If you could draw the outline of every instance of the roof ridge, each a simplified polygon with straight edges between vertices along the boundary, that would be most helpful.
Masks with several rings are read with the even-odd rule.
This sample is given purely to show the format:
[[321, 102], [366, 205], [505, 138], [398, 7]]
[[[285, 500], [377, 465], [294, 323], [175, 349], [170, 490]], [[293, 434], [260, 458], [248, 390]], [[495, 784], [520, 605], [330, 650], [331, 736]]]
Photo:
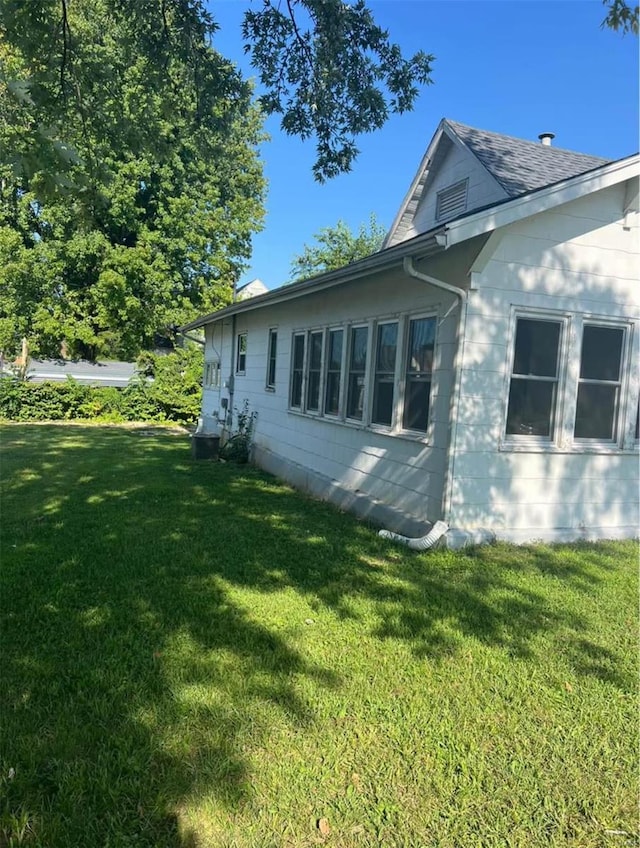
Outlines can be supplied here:
[[465, 130], [469, 130], [498, 138], [512, 140], [522, 144], [532, 145], [537, 150], [543, 150], [545, 154], [550, 152], [552, 154], [556, 153], [569, 154], [576, 156], [583, 156], [593, 160], [599, 160], [603, 163], [612, 162], [614, 160], [592, 154], [551, 145], [543, 145], [539, 142], [504, 133], [500, 133], [491, 130], [487, 130], [462, 123], [449, 118], [444, 118], [444, 120], [455, 133], [458, 127]]

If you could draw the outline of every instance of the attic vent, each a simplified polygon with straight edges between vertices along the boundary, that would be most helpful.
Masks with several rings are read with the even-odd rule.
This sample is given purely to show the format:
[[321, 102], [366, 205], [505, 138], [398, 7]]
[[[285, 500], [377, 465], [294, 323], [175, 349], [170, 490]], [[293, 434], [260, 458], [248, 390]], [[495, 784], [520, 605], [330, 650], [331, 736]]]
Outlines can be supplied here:
[[467, 203], [467, 198], [468, 180], [465, 179], [444, 189], [437, 194], [436, 213], [436, 220], [441, 220], [445, 218], [450, 218], [465, 211]]

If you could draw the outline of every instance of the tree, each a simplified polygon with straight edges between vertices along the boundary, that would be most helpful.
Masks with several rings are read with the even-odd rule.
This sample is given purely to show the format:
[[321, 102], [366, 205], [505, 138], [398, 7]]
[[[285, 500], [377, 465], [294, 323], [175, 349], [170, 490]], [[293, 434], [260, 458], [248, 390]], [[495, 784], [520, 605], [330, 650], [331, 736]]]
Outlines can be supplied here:
[[71, 354], [133, 356], [153, 342], [155, 332], [230, 302], [233, 284], [250, 254], [251, 235], [262, 224], [264, 183], [256, 150], [262, 124], [248, 87], [236, 70], [207, 44], [208, 25], [185, 4], [139, 0], [132, 4], [106, 0], [12, 2], [1, 0], [4, 41], [0, 47], [3, 75], [8, 82], [0, 102], [4, 119], [0, 125], [0, 337], [7, 350], [26, 334], [33, 352], [56, 356], [64, 339]]
[[[261, 134], [261, 119], [250, 88], [235, 68], [215, 50], [216, 23], [199, 0], [0, 0], [0, 343], [10, 350], [21, 335], [28, 335], [34, 353], [56, 354], [63, 338], [74, 353], [131, 356], [147, 345], [161, 328], [226, 303], [250, 253], [251, 234], [261, 226], [264, 183], [256, 150]], [[362, 0], [350, 5], [334, 0], [287, 0], [285, 12], [265, 0], [260, 12], [247, 11], [243, 30], [265, 90], [259, 101], [264, 113], [281, 113], [283, 130], [306, 138], [315, 133], [319, 155], [313, 172], [320, 181], [350, 168], [356, 155], [355, 136], [381, 126], [389, 113], [412, 108], [419, 83], [428, 83], [431, 58], [421, 53], [407, 60], [374, 21]]]
[[253, 62], [267, 91], [261, 98], [262, 107], [269, 114], [282, 114], [282, 128], [289, 134], [316, 138], [317, 159], [313, 169], [315, 177], [321, 181], [351, 169], [358, 152], [354, 137], [382, 127], [391, 112], [401, 113], [412, 108], [418, 93], [417, 84], [428, 84], [434, 57], [421, 52], [408, 59], [404, 58], [399, 47], [389, 41], [388, 32], [377, 26], [364, 0], [287, 0], [283, 3], [264, 0], [260, 12], [247, 11], [242, 30]]
[[632, 6], [623, 0], [603, 0], [603, 4], [607, 7], [607, 13], [602, 25], [610, 28], [623, 34], [632, 33], [638, 36], [639, 30], [640, 7], [638, 5]]
[[375, 215], [371, 215], [369, 225], [361, 224], [357, 234], [353, 233], [344, 221], [339, 220], [335, 226], [324, 228], [314, 235], [316, 245], [304, 245], [302, 253], [294, 257], [291, 267], [291, 281], [300, 281], [326, 271], [335, 270], [374, 253], [381, 248], [386, 231], [377, 221]]

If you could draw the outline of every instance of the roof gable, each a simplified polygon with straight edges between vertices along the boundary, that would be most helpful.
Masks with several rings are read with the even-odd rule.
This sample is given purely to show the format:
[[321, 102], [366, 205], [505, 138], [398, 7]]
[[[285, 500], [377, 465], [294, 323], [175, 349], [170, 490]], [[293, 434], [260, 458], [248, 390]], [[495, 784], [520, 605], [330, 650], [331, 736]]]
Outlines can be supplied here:
[[480, 130], [446, 119], [446, 124], [477, 158], [511, 197], [546, 186], [583, 173], [606, 164], [609, 160], [492, 132]]
[[[468, 178], [470, 187], [465, 214], [584, 173], [607, 164], [608, 160], [470, 127], [444, 118], [440, 123], [384, 243], [387, 247], [412, 237], [446, 220], [436, 218], [437, 194], [447, 182], [446, 170], [450, 165], [451, 158], [457, 150], [458, 161], [454, 176], [458, 181]], [[469, 172], [464, 174], [465, 162]]]

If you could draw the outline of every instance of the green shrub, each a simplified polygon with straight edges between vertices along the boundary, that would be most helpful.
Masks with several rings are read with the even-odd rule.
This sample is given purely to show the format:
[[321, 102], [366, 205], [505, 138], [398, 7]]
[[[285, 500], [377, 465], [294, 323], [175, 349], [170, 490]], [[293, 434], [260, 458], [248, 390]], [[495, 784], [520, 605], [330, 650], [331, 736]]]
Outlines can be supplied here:
[[[203, 351], [187, 349], [164, 355], [145, 354], [143, 365], [144, 374], [125, 388], [85, 386], [69, 378], [65, 383], [32, 383], [9, 378], [0, 379], [0, 418], [7, 420], [28, 421], [83, 419], [97, 419], [115, 422], [128, 421], [142, 421], [157, 422], [172, 421], [187, 424], [195, 422], [200, 412]], [[150, 376], [154, 380], [148, 381], [144, 376]]]
[[153, 379], [152, 383], [145, 383], [148, 396], [158, 410], [162, 412], [168, 420], [190, 423], [197, 420], [201, 407], [204, 356], [202, 347], [190, 346], [167, 354], [144, 353], [138, 360], [138, 366], [142, 374]]

